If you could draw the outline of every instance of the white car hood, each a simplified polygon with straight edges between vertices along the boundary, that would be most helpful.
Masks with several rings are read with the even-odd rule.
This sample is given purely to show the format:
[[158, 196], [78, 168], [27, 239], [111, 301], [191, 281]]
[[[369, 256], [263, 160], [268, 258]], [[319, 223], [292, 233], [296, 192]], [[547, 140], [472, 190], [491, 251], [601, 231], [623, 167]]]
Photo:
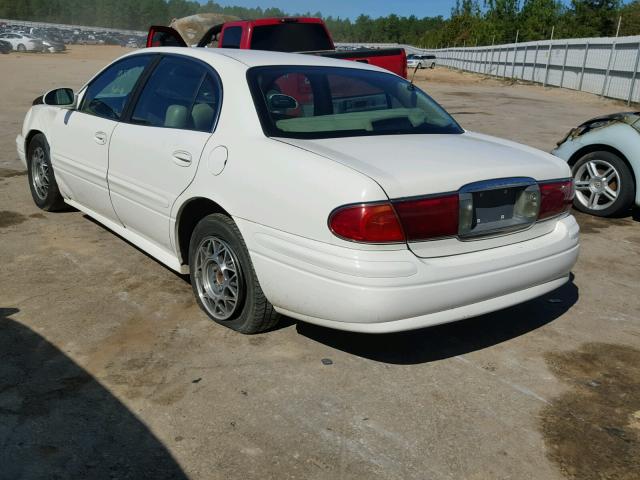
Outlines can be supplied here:
[[309, 140], [282, 138], [278, 140], [320, 155], [349, 167], [368, 176], [380, 184], [390, 198], [396, 198], [454, 191], [469, 183], [489, 179], [512, 177], [531, 177], [538, 181], [571, 177], [569, 167], [561, 159], [533, 148], [508, 141], [476, 133], [466, 132], [462, 134], [432, 135], [405, 135], [371, 136]]

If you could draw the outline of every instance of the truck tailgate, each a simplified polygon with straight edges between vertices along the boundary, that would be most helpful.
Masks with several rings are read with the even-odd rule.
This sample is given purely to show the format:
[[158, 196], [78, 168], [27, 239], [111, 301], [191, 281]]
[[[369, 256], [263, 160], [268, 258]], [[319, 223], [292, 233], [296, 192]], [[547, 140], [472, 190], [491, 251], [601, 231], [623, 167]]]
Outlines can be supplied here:
[[300, 52], [333, 58], [355, 61], [374, 65], [383, 68], [403, 77], [407, 79], [406, 54], [403, 48], [388, 48], [386, 49], [365, 49], [349, 51], [330, 51], [308, 52]]

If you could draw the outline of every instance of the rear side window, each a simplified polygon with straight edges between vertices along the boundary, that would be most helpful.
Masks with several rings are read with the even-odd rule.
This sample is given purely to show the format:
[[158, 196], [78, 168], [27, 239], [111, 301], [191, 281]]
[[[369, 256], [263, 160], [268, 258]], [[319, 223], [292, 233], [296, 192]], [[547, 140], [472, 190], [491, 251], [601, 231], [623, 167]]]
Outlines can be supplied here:
[[127, 58], [109, 67], [96, 77], [88, 87], [83, 99], [80, 111], [89, 114], [113, 120], [119, 120], [126, 104], [140, 76], [152, 58], [150, 55], [135, 55]]
[[253, 28], [251, 40], [251, 49], [288, 52], [298, 52], [331, 50], [333, 47], [327, 32], [321, 23], [280, 23], [279, 24], [259, 26]]
[[241, 40], [242, 32], [242, 27], [238, 26], [231, 27], [224, 28], [222, 40], [220, 47], [223, 48], [239, 48]]
[[164, 57], [157, 66], [142, 91], [131, 117], [131, 122], [141, 125], [208, 132], [212, 131], [219, 107], [221, 89], [217, 80], [213, 78], [206, 68], [193, 60], [177, 57]]

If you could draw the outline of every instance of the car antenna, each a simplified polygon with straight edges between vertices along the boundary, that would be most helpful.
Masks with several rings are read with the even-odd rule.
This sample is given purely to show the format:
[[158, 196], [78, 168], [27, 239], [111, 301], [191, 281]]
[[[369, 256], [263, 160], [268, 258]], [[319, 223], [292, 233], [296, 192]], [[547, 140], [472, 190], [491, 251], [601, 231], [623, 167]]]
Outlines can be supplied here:
[[415, 75], [418, 69], [419, 69], [420, 64], [418, 61], [418, 63], [414, 69], [411, 79], [410, 84], [413, 88], [414, 84], [414, 81]]

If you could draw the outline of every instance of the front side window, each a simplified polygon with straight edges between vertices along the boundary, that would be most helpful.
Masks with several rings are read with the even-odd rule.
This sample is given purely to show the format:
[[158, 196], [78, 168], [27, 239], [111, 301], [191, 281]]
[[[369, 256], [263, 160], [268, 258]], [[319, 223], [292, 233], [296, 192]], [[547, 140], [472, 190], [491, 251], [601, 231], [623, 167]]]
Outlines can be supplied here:
[[119, 120], [127, 103], [140, 76], [153, 57], [149, 55], [136, 55], [126, 58], [109, 67], [93, 80], [88, 87], [80, 108], [81, 112], [113, 120]]
[[250, 68], [247, 75], [254, 102], [264, 130], [268, 136], [315, 139], [354, 136], [412, 134], [458, 134], [464, 132], [448, 113], [425, 93], [404, 79], [393, 74], [353, 68], [305, 66], [270, 66]]
[[219, 106], [221, 89], [218, 84], [204, 66], [192, 60], [173, 56], [168, 56], [163, 58], [157, 66], [144, 87], [131, 117], [131, 122], [141, 125], [208, 132], [212, 131]]

